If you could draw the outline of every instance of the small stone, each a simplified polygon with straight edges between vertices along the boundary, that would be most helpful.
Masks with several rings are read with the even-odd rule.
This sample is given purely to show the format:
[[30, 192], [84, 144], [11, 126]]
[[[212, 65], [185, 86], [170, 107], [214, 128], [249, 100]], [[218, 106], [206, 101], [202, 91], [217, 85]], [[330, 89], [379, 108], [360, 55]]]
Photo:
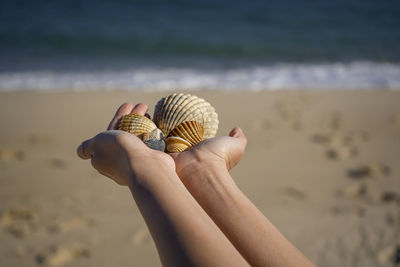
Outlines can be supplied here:
[[386, 213], [385, 220], [386, 224], [391, 226], [395, 224], [395, 219], [393, 215], [389, 213], [387, 215]]
[[14, 222], [14, 223], [10, 225], [5, 229], [16, 238], [24, 238], [32, 233], [32, 228], [28, 223], [24, 222]]
[[335, 216], [345, 214], [353, 214], [359, 217], [364, 217], [366, 212], [364, 208], [360, 207], [354, 207], [338, 206], [334, 206], [330, 209], [330, 213]]
[[384, 202], [393, 202], [399, 200], [400, 200], [400, 198], [399, 194], [398, 194], [394, 192], [389, 192], [389, 191], [387, 192], [382, 192], [381, 197], [381, 201]]
[[349, 138], [351, 138], [349, 134], [346, 135], [342, 134], [333, 134], [331, 137], [330, 144], [332, 147], [336, 147], [339, 148], [343, 146], [348, 145], [349, 141]]
[[328, 127], [333, 130], [337, 130], [341, 128], [342, 124], [342, 120], [341, 115], [337, 114], [333, 116], [328, 123]]
[[373, 163], [368, 165], [369, 168], [371, 176], [378, 178], [379, 177], [389, 176], [391, 171], [390, 167], [388, 165], [377, 163]]
[[94, 225], [94, 221], [92, 220], [87, 219], [83, 218], [74, 218], [72, 219], [55, 223], [48, 226], [47, 229], [50, 233], [66, 232], [78, 229], [80, 229], [88, 227]]
[[132, 239], [131, 240], [134, 245], [141, 245], [145, 242], [151, 239], [151, 237], [147, 229], [148, 228], [142, 228], [138, 230], [137, 230], [132, 237]]
[[35, 258], [36, 262], [40, 264], [44, 264], [52, 266], [61, 266], [71, 262], [77, 259], [90, 257], [90, 252], [89, 248], [84, 245], [80, 244], [74, 244], [67, 246], [52, 246], [45, 250], [37, 254]]
[[264, 119], [260, 119], [256, 120], [253, 120], [251, 123], [251, 128], [254, 130], [266, 130], [271, 128], [271, 125], [269, 121]]
[[393, 124], [396, 126], [400, 127], [400, 114], [397, 114], [393, 116]]
[[400, 245], [398, 245], [394, 253], [393, 262], [394, 264], [399, 265], [400, 263]]
[[390, 167], [386, 165], [377, 163], [371, 163], [373, 164], [364, 165], [354, 168], [348, 170], [347, 174], [349, 178], [356, 179], [361, 179], [369, 177], [377, 178], [385, 176], [388, 176], [390, 173]]
[[380, 264], [385, 265], [389, 265], [396, 264], [396, 265], [400, 263], [400, 245], [391, 245], [381, 250], [378, 254], [377, 258]]
[[25, 157], [25, 156], [24, 152], [20, 150], [6, 149], [1, 149], [0, 152], [0, 160], [5, 162], [20, 161], [24, 159]]
[[66, 167], [66, 163], [62, 159], [54, 158], [49, 160], [49, 165], [52, 167], [59, 169], [65, 169]]
[[147, 139], [149, 140], [145, 140], [144, 142], [148, 147], [152, 149], [157, 150], [164, 152], [165, 150], [165, 144], [164, 140], [152, 139]]
[[356, 179], [362, 179], [366, 177], [370, 176], [370, 168], [367, 166], [362, 166], [348, 170], [347, 174], [349, 178]]
[[4, 226], [4, 227], [9, 225], [16, 221], [24, 221], [32, 223], [36, 223], [38, 220], [38, 216], [35, 209], [31, 208], [20, 208], [16, 209], [11, 209], [1, 212], [0, 221], [0, 226]]
[[343, 194], [346, 197], [351, 199], [354, 198], [366, 195], [367, 191], [367, 185], [363, 183], [356, 183], [358, 184], [354, 184], [344, 189]]
[[42, 134], [32, 134], [29, 138], [29, 142], [32, 144], [46, 144], [51, 143], [52, 140], [50, 136]]
[[331, 139], [331, 136], [328, 134], [314, 134], [312, 137], [312, 141], [319, 144], [326, 144], [330, 143]]
[[294, 199], [301, 200], [306, 198], [306, 197], [305, 193], [300, 190], [293, 187], [286, 187], [283, 191], [284, 194]]
[[23, 245], [18, 245], [17, 247], [16, 245], [15, 251], [17, 255], [17, 256], [21, 257], [26, 255], [27, 254], [27, 250], [26, 247], [22, 246]]
[[294, 130], [301, 130], [302, 126], [302, 124], [300, 120], [295, 119], [290, 122], [290, 127]]
[[328, 148], [326, 152], [326, 156], [331, 159], [336, 159], [334, 160], [341, 159], [347, 159], [356, 156], [358, 153], [358, 151], [356, 147], [352, 146], [342, 146], [340, 147], [334, 147]]

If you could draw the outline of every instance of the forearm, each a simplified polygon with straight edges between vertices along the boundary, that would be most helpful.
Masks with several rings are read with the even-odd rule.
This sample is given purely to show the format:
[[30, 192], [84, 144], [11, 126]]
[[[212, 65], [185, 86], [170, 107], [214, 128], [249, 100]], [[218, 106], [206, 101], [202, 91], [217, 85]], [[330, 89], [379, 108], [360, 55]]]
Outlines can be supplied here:
[[232, 243], [252, 266], [312, 266], [314, 265], [286, 239], [253, 204], [240, 190], [236, 185], [224, 165], [217, 163], [211, 163], [213, 166], [198, 164], [198, 170], [193, 166], [189, 169], [181, 171], [180, 176], [186, 187], [197, 201], [229, 239]]
[[131, 180], [130, 188], [137, 204], [148, 226], [157, 247], [163, 265], [168, 266], [189, 266], [193, 265], [204, 266], [243, 266], [248, 264], [193, 198], [175, 174], [161, 168], [153, 168], [153, 170], [148, 170], [145, 177], [136, 177]]

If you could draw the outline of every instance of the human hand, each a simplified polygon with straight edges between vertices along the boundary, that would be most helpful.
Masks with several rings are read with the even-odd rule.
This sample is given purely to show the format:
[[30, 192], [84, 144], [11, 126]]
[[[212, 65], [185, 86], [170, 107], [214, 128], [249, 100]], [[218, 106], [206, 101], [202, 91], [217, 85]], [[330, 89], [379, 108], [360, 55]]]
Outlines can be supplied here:
[[90, 159], [93, 166], [98, 172], [112, 179], [120, 185], [130, 185], [133, 179], [142, 179], [146, 177], [154, 171], [155, 164], [158, 169], [163, 169], [175, 171], [175, 165], [173, 160], [165, 153], [148, 148], [139, 138], [132, 134], [122, 131], [115, 130], [117, 124], [121, 117], [130, 113], [135, 113], [145, 115], [148, 108], [145, 104], [138, 104], [134, 108], [132, 104], [124, 103], [117, 111], [114, 117], [109, 124], [107, 131], [101, 133], [92, 138], [81, 143], [77, 150], [78, 155], [83, 159]]
[[179, 153], [170, 153], [171, 157], [174, 159], [176, 166], [176, 172], [181, 179], [185, 179], [192, 176], [201, 169], [207, 169], [217, 167], [225, 167], [228, 171], [231, 169], [238, 163], [243, 155], [247, 142], [247, 140], [243, 132], [239, 127], [235, 127], [230, 131], [229, 136], [214, 137], [201, 142], [189, 150]]

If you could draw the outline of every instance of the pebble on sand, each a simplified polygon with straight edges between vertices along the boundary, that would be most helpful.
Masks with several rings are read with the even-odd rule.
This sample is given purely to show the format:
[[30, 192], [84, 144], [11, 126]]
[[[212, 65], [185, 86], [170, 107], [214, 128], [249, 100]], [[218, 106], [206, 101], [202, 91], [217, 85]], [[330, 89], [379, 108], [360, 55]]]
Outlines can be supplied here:
[[349, 169], [347, 173], [348, 177], [352, 179], [361, 179], [369, 177], [373, 177], [378, 178], [390, 175], [390, 171], [391, 171], [390, 167], [384, 164], [376, 163], [371, 163], [373, 164], [363, 165]]
[[8, 149], [0, 149], [0, 161], [9, 162], [16, 161], [20, 161], [24, 159], [25, 157], [25, 156], [24, 152], [20, 150]]
[[72, 261], [77, 259], [86, 258], [90, 257], [90, 251], [88, 247], [82, 244], [75, 243], [77, 244], [73, 244], [64, 246], [52, 246], [37, 254], [35, 258], [36, 262], [40, 264], [43, 264], [51, 266], [61, 266], [71, 262]]

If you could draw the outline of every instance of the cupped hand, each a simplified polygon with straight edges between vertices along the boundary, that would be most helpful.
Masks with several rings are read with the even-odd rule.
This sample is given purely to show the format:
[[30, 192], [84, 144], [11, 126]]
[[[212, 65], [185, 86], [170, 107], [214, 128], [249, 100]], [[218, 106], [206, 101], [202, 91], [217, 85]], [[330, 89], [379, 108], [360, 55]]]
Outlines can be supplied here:
[[117, 123], [123, 116], [131, 113], [135, 113], [145, 115], [148, 109], [145, 104], [139, 104], [134, 107], [131, 103], [126, 103], [120, 106], [108, 127], [107, 131], [101, 133], [92, 138], [81, 143], [77, 150], [78, 155], [83, 159], [90, 159], [93, 166], [98, 172], [112, 179], [120, 185], [128, 185], [132, 182], [131, 179], [136, 179], [144, 177], [151, 172], [154, 167], [163, 168], [175, 171], [175, 164], [171, 157], [165, 153], [148, 148], [139, 138], [132, 134], [122, 131], [116, 130]]
[[174, 159], [176, 166], [176, 170], [181, 179], [184, 179], [186, 175], [191, 175], [193, 169], [197, 171], [202, 168], [212, 168], [218, 165], [226, 167], [228, 171], [234, 167], [240, 160], [246, 148], [247, 140], [241, 128], [235, 127], [230, 131], [229, 136], [221, 136], [208, 139], [201, 142], [189, 150], [179, 153], [170, 153], [171, 157]]

